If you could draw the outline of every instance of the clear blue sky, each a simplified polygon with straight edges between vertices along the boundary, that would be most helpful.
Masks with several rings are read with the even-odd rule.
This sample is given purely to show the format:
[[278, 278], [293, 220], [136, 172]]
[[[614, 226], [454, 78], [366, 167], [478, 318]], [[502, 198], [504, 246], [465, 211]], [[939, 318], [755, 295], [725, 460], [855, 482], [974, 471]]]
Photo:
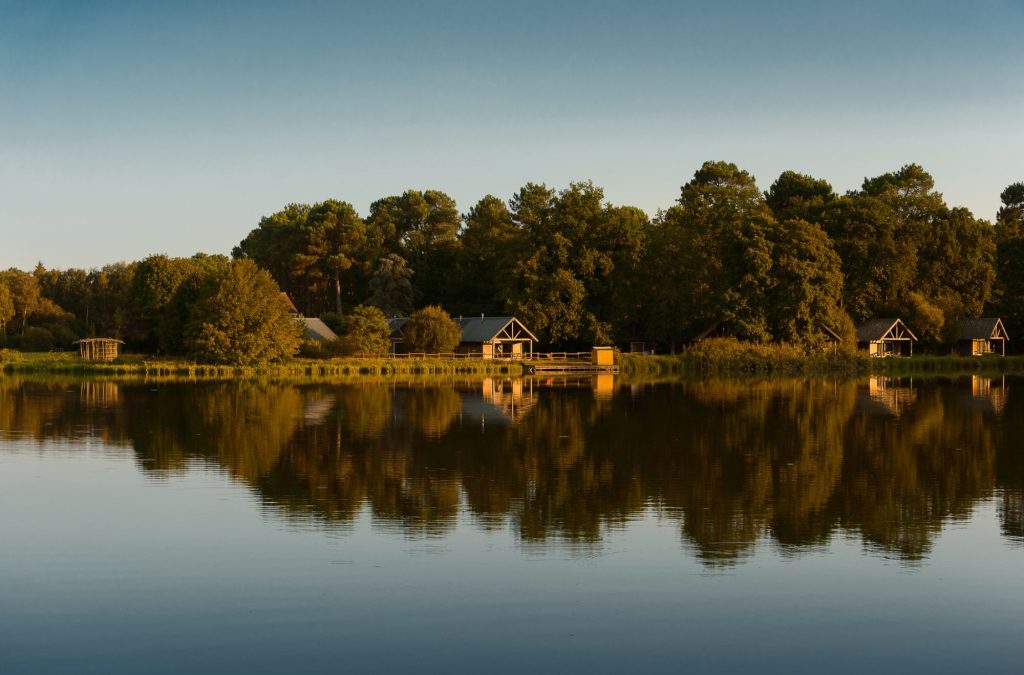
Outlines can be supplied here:
[[705, 159], [734, 160], [767, 187], [782, 170], [791, 169], [827, 178], [839, 192], [857, 187], [863, 179], [917, 161], [933, 174], [946, 200], [991, 220], [1002, 188], [1024, 176], [1024, 1], [980, 2], [482, 2], [64, 2], [0, 0], [0, 266], [93, 266], [157, 253], [227, 252], [264, 216], [293, 201], [348, 200], [364, 215], [373, 199], [412, 188], [445, 190], [466, 210], [487, 192], [506, 198], [531, 179], [559, 187], [578, 179], [593, 179], [613, 202], [637, 205], [652, 213], [675, 200], [679, 188]]

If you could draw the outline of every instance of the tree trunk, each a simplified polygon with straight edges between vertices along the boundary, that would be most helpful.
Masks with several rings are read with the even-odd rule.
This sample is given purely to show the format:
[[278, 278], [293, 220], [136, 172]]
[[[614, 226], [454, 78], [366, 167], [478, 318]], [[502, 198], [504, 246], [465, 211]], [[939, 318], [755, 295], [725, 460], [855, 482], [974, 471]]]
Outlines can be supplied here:
[[341, 294], [340, 273], [335, 270], [334, 277], [335, 296], [336, 306], [336, 312], [339, 316], [343, 316]]

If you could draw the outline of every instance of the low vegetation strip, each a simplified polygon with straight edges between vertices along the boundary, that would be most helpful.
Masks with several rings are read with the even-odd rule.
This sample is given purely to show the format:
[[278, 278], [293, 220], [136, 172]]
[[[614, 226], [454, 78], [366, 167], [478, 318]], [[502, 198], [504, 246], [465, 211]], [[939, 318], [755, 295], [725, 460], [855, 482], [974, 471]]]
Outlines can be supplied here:
[[68, 353], [27, 354], [0, 350], [0, 370], [7, 374], [57, 374], [113, 376], [180, 377], [198, 379], [214, 379], [248, 377], [269, 377], [295, 379], [329, 379], [338, 378], [410, 376], [446, 377], [472, 375], [518, 376], [523, 374], [523, 366], [517, 362], [469, 359], [433, 358], [399, 360], [383, 358], [300, 359], [262, 366], [234, 366], [201, 364], [180, 359], [124, 356], [111, 363], [83, 361]]
[[917, 356], [906, 358], [872, 358], [863, 353], [843, 351], [808, 354], [794, 346], [746, 343], [733, 340], [714, 340], [694, 346], [677, 355], [654, 355], [620, 354], [620, 372], [631, 377], [699, 376], [706, 375], [793, 375], [816, 374], [858, 375], [877, 374], [905, 375], [926, 374], [952, 374], [982, 372], [991, 373], [1024, 373], [1024, 356], [1003, 357]]

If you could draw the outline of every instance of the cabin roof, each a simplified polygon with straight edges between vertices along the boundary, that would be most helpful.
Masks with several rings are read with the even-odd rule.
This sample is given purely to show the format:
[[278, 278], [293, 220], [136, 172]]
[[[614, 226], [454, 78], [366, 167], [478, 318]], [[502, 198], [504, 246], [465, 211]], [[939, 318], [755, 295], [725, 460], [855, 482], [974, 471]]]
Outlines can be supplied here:
[[116, 338], [102, 337], [95, 337], [93, 338], [83, 338], [72, 343], [73, 344], [79, 344], [83, 343], [87, 344], [92, 343], [113, 343], [124, 344], [124, 341]]
[[322, 321], [318, 318], [307, 318], [302, 319], [304, 326], [305, 334], [305, 338], [315, 340], [320, 340], [324, 341], [335, 340], [338, 338], [337, 334]]
[[298, 315], [299, 313], [296, 307], [287, 292], [280, 292], [279, 296], [286, 305], [288, 312], [294, 315]]
[[519, 321], [515, 317], [504, 316], [502, 317], [485, 317], [461, 318], [457, 320], [462, 330], [461, 342], [469, 343], [482, 342], [496, 338], [509, 324], [515, 322], [520, 332], [525, 333], [530, 340], [537, 341], [536, 337]]
[[394, 317], [387, 320], [388, 324], [391, 329], [391, 335], [393, 338], [402, 337], [401, 332], [405, 325], [409, 321], [409, 317]]
[[[497, 317], [486, 317], [463, 318], [455, 319], [461, 329], [460, 343], [480, 343], [494, 339], [510, 324], [514, 322], [519, 332], [523, 334], [523, 339], [529, 339], [536, 342], [537, 338], [517, 319], [511, 316]], [[409, 321], [409, 317], [398, 317], [387, 320], [391, 329], [393, 338], [402, 337], [402, 330]]]
[[866, 321], [857, 327], [856, 333], [857, 341], [862, 342], [878, 341], [882, 339], [899, 324], [903, 327], [912, 340], [917, 341], [916, 337], [899, 318], [880, 318]]
[[836, 342], [842, 342], [841, 336], [834, 330], [830, 327], [824, 324], [821, 324], [820, 327], [821, 330], [827, 337]]
[[965, 320], [961, 323], [958, 340], [966, 340], [999, 338], [1006, 339], [1007, 335], [1000, 318], [994, 317], [984, 317], [986, 318], [971, 319]]

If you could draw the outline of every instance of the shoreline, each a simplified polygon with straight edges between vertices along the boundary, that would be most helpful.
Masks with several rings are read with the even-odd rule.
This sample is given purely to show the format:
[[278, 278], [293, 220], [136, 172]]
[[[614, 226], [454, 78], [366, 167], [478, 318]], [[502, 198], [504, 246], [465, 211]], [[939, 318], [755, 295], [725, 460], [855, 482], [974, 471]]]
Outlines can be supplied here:
[[[502, 361], [479, 359], [399, 359], [375, 358], [298, 359], [283, 363], [245, 367], [203, 364], [181, 359], [126, 355], [113, 362], [86, 362], [71, 353], [36, 353], [0, 352], [0, 376], [57, 376], [203, 380], [263, 379], [305, 381], [384, 379], [389, 380], [404, 378], [445, 381], [451, 379], [496, 377], [517, 378], [529, 375], [530, 361]], [[693, 350], [677, 355], [643, 355], [624, 353], [618, 356], [619, 376], [632, 380], [705, 378], [710, 377], [793, 377], [812, 376], [859, 377], [873, 375], [903, 376], [987, 374], [991, 375], [1024, 374], [1024, 356], [992, 357], [971, 357], [919, 355], [914, 357], [879, 359], [856, 353], [807, 355], [794, 353], [783, 348], [751, 345], [727, 350]]]

